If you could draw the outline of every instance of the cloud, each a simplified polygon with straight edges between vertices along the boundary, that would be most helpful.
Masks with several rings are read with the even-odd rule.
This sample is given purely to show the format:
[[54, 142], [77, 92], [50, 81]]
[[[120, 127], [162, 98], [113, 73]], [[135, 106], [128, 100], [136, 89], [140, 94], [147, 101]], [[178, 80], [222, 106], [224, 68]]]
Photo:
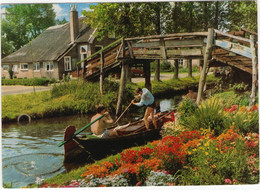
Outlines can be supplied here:
[[91, 11], [91, 12], [95, 10], [89, 8], [89, 7], [82, 9], [88, 11], [86, 12]]
[[61, 8], [60, 5], [56, 4], [53, 4], [53, 8], [55, 13], [56, 13], [56, 19], [63, 19], [63, 18], [68, 16], [68, 13], [64, 10], [66, 9]]

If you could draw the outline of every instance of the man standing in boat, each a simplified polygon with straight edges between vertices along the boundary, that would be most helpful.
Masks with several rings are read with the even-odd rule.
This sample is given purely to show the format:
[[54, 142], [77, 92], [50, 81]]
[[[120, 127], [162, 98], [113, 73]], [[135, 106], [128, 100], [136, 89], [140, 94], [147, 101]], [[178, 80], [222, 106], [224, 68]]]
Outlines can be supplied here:
[[91, 122], [95, 120], [104, 114], [106, 114], [106, 116], [105, 116], [99, 120], [95, 123], [91, 125], [91, 130], [94, 135], [101, 138], [107, 138], [115, 136], [117, 136], [117, 133], [115, 129], [109, 131], [105, 129], [105, 125], [108, 124], [112, 125], [114, 121], [113, 120], [109, 114], [106, 110], [106, 107], [102, 105], [98, 105], [96, 108], [96, 115], [95, 115], [91, 118]]
[[149, 128], [149, 124], [148, 117], [151, 116], [151, 119], [155, 128], [157, 128], [157, 124], [155, 118], [154, 119], [154, 114], [155, 104], [154, 97], [148, 89], [146, 88], [140, 89], [142, 88], [138, 88], [135, 90], [136, 98], [140, 99], [140, 102], [136, 103], [135, 100], [132, 100], [132, 103], [135, 105], [140, 107], [144, 105], [146, 106], [146, 109], [144, 117], [145, 126], [148, 131]]

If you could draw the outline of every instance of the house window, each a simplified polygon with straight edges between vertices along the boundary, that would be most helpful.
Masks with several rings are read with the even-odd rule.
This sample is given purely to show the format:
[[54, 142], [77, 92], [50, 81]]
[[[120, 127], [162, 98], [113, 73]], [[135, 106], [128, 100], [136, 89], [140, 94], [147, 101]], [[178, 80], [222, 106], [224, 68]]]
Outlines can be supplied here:
[[47, 71], [53, 71], [54, 67], [54, 66], [53, 62], [44, 62], [46, 72]]
[[7, 72], [9, 68], [9, 65], [4, 65], [2, 66], [4, 71]]
[[178, 63], [179, 67], [183, 67], [183, 59], [178, 59]]
[[64, 65], [65, 71], [71, 71], [71, 56], [65, 56], [64, 59]]
[[12, 71], [14, 72], [18, 72], [18, 65], [13, 65]]
[[85, 46], [81, 46], [80, 49], [80, 54], [87, 54], [88, 50], [88, 46], [86, 44]]
[[24, 71], [29, 69], [28, 63], [21, 63], [20, 66], [20, 70], [24, 70]]
[[33, 70], [36, 72], [40, 71], [40, 62], [37, 62], [33, 63]]

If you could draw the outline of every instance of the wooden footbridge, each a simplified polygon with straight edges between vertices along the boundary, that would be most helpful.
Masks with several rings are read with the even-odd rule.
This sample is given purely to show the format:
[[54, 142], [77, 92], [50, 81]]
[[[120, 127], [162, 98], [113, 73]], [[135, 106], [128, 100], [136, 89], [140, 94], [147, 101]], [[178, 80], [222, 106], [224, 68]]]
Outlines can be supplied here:
[[[210, 28], [207, 32], [180, 33], [161, 35], [148, 36], [144, 37], [124, 38], [118, 40], [83, 60], [78, 63], [79, 66], [83, 61], [83, 69], [79, 69], [72, 75], [88, 80], [100, 77], [100, 87], [101, 95], [103, 92], [103, 80], [107, 73], [115, 72], [121, 69], [120, 87], [117, 108], [117, 114], [121, 111], [122, 98], [128, 75], [129, 76], [130, 68], [136, 64], [143, 65], [145, 84], [147, 88], [151, 89], [150, 76], [150, 61], [157, 60], [170, 60], [185, 59], [191, 60], [194, 59], [200, 59], [203, 66], [200, 79], [197, 103], [200, 102], [202, 91], [205, 84], [207, 73], [210, 67], [214, 67], [228, 65], [242, 70], [252, 75], [252, 92], [251, 96], [252, 102], [255, 102], [257, 78], [257, 52], [258, 44], [255, 39], [256, 33], [242, 29], [241, 31], [229, 33], [224, 33], [215, 29]], [[244, 37], [247, 32], [250, 36], [250, 39]]]

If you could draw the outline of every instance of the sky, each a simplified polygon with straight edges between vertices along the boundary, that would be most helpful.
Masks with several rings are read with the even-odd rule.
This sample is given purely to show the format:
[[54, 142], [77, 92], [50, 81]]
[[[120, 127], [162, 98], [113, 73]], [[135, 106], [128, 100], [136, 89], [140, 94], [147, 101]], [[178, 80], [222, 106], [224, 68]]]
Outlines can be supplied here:
[[[69, 21], [69, 19], [70, 5], [73, 3], [55, 3], [57, 4], [53, 4], [53, 8], [55, 13], [56, 13], [56, 19], [61, 20], [64, 18], [68, 21]], [[90, 11], [90, 6], [89, 8], [90, 3], [74, 3], [72, 4], [76, 4], [78, 13], [79, 13], [79, 16], [82, 16], [81, 13], [84, 10]], [[6, 12], [5, 8], [10, 5], [6, 4], [2, 4], [1, 7], [1, 14], [3, 17]], [[98, 3], [93, 3], [96, 4]], [[92, 2], [91, 4], [93, 4]]]

